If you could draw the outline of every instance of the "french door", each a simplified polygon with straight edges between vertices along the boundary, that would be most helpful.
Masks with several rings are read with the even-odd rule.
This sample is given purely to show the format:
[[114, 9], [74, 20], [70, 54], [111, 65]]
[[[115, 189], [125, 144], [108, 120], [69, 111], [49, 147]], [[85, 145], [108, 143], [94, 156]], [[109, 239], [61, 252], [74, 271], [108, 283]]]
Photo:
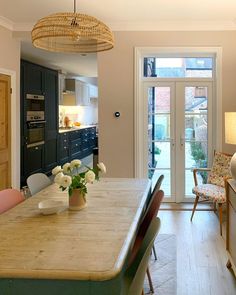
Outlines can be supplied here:
[[[193, 200], [192, 188], [194, 185], [192, 171], [193, 167], [207, 167], [209, 158], [211, 160], [212, 149], [212, 82], [198, 81], [168, 81], [166, 82], [144, 82], [144, 93], [146, 104], [145, 108], [147, 115], [147, 132], [148, 150], [146, 158], [148, 176], [152, 179], [154, 184], [159, 176], [163, 173], [164, 177], [162, 188], [165, 193], [165, 201], [180, 202]], [[198, 176], [200, 183], [206, 181], [206, 175], [202, 174]]]

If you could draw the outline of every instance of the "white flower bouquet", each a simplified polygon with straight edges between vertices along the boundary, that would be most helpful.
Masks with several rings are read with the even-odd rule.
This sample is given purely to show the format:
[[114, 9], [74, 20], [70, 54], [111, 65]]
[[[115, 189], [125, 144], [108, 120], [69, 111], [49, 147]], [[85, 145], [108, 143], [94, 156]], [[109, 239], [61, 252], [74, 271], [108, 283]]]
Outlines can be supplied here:
[[[97, 167], [93, 168], [93, 169], [85, 165], [83, 165], [81, 161], [77, 159], [70, 161], [70, 163], [69, 163], [64, 164], [61, 168], [61, 166], [57, 166], [52, 170], [52, 174], [55, 176], [54, 181], [54, 182], [58, 184], [62, 190], [63, 191], [67, 189], [68, 189], [69, 196], [71, 196], [74, 189], [79, 189], [81, 193], [85, 196], [87, 192], [87, 186], [85, 186], [89, 183], [93, 183], [95, 180], [99, 180], [99, 172], [104, 173], [106, 173], [106, 168], [104, 164], [102, 163], [97, 164]], [[82, 167], [86, 168], [85, 169], [85, 171], [79, 173], [79, 169]]]

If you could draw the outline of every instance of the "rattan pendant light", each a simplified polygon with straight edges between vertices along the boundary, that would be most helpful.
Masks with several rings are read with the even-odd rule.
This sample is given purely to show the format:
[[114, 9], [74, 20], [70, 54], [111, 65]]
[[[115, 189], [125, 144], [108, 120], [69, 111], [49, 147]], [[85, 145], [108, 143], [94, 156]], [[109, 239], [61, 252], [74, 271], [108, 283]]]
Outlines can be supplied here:
[[40, 19], [35, 25], [31, 33], [32, 38], [32, 42], [35, 47], [54, 52], [88, 53], [103, 51], [111, 49], [114, 47], [114, 36], [108, 26], [94, 17], [84, 14], [76, 13], [76, 0], [74, 0], [74, 13], [56, 13]]

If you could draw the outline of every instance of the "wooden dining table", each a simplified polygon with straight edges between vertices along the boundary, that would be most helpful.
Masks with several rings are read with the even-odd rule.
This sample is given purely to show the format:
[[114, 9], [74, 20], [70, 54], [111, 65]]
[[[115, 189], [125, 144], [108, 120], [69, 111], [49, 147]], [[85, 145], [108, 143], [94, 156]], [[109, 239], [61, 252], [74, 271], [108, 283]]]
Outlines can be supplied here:
[[[87, 207], [79, 211], [68, 211], [68, 192], [60, 190], [57, 184], [53, 184], [6, 212], [0, 215], [0, 294], [44, 295], [51, 294], [81, 295], [94, 294], [111, 295], [122, 294], [121, 274], [124, 267], [149, 195], [151, 184], [148, 179], [123, 178], [104, 178], [88, 186]], [[65, 209], [57, 214], [47, 215], [41, 214], [38, 207], [39, 202], [49, 199], [63, 201]]]

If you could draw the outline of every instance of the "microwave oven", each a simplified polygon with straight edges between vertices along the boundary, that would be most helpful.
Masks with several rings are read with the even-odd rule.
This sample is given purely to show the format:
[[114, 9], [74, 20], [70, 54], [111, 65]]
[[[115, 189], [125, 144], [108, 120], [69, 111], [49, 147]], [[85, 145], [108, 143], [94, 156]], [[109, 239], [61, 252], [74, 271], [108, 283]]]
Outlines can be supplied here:
[[43, 95], [39, 95], [27, 94], [26, 97], [26, 111], [27, 121], [35, 121], [44, 120], [45, 118], [44, 114], [45, 112], [45, 99]]

